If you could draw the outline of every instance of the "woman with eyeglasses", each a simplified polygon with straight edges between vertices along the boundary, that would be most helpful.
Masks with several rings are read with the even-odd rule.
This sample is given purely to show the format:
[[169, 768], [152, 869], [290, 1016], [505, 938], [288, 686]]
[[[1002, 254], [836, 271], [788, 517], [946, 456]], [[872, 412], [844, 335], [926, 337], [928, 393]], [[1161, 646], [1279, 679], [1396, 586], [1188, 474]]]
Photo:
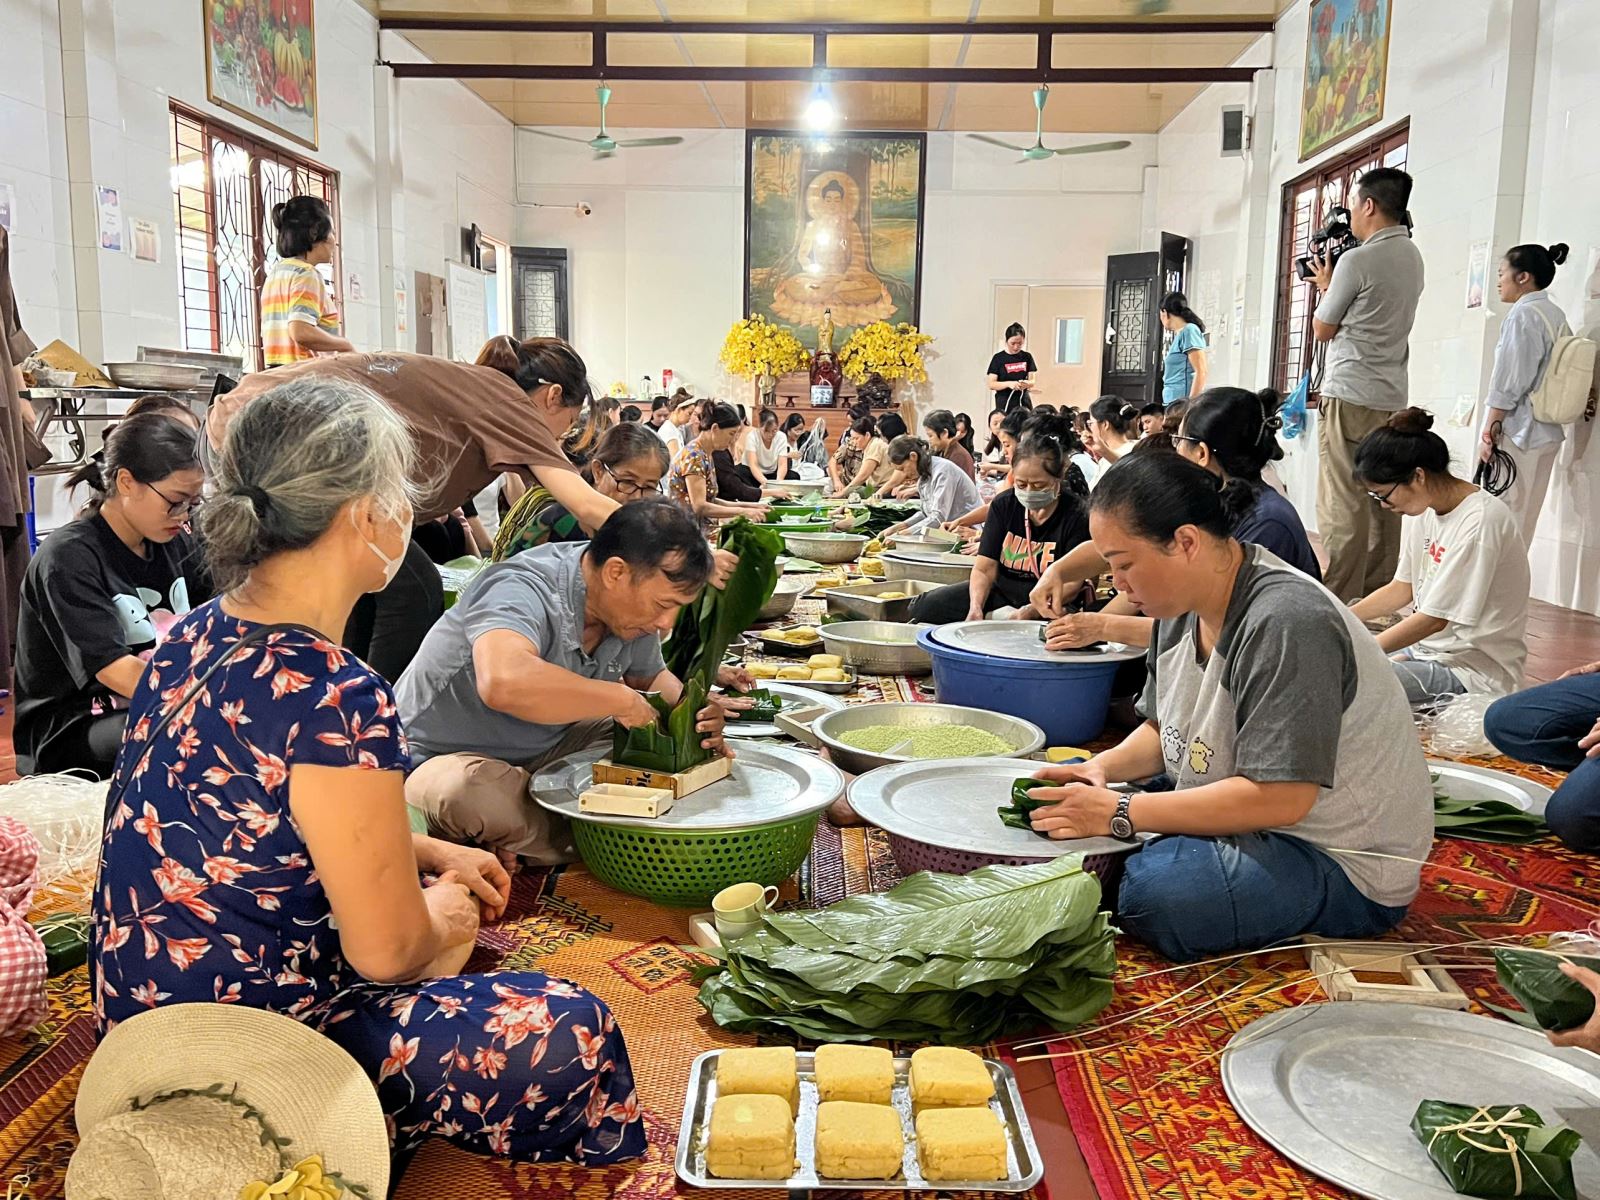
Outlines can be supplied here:
[[161, 411], [147, 411], [118, 422], [105, 440], [104, 463], [90, 462], [68, 478], [69, 487], [86, 484], [93, 494], [83, 514], [46, 537], [23, 578], [15, 675], [17, 698], [15, 741], [19, 771], [25, 775], [79, 769], [109, 779], [126, 723], [128, 704], [152, 651], [176, 621], [210, 594], [209, 579], [202, 567], [197, 542], [187, 528], [188, 516], [200, 498], [204, 480], [193, 429]]
[[1414, 604], [1416, 610], [1377, 635], [1380, 647], [1389, 654], [1413, 709], [1435, 709], [1468, 692], [1505, 696], [1520, 687], [1526, 654], [1525, 628], [1530, 588], [1526, 546], [1515, 515], [1505, 502], [1450, 472], [1448, 444], [1431, 430], [1432, 415], [1418, 408], [1406, 408], [1368, 435], [1356, 449], [1354, 474], [1376, 505], [1403, 515], [1400, 555], [1394, 579], [1351, 606], [1363, 622], [1393, 615]]

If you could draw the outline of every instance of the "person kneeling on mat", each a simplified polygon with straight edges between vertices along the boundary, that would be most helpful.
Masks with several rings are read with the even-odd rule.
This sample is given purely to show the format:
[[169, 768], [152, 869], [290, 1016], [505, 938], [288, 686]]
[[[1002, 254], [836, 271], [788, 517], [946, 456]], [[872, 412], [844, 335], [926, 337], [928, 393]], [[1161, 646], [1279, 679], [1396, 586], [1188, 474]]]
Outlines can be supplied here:
[[1572, 849], [1587, 853], [1600, 852], [1600, 660], [1569, 670], [1557, 679], [1498, 699], [1486, 709], [1483, 732], [1502, 753], [1519, 760], [1570, 773], [1549, 800], [1544, 816], [1552, 831]]
[[[1126, 858], [1114, 906], [1116, 924], [1173, 961], [1264, 947], [1307, 933], [1339, 938], [1373, 937], [1399, 924], [1416, 893], [1433, 832], [1431, 781], [1402, 687], [1374, 638], [1326, 589], [1267, 553], [1232, 539], [1217, 477], [1175, 455], [1135, 455], [1105, 474], [1090, 500], [1091, 536], [1111, 567], [1118, 589], [1159, 622], [1148, 659], [1149, 677], [1138, 707], [1146, 721], [1116, 747], [1079, 764], [1043, 769], [1036, 777], [1059, 786], [1033, 792], [1052, 803], [1033, 812], [1033, 828], [1054, 838], [1160, 835]], [[1108, 783], [1142, 780], [1164, 772], [1177, 783], [1173, 792], [1119, 794]]]
[[[522, 859], [548, 864], [575, 859], [568, 828], [533, 802], [527, 788], [532, 774], [549, 762], [609, 738], [614, 721], [631, 728], [654, 723], [658, 715], [640, 692], [656, 692], [675, 704], [683, 685], [664, 665], [660, 637], [671, 630], [681, 606], [694, 602], [713, 572], [712, 552], [692, 516], [667, 500], [649, 499], [626, 505], [609, 517], [590, 542], [547, 544], [486, 568], [428, 635], [395, 691], [416, 766], [407, 783], [407, 802], [427, 815], [431, 834], [492, 849], [510, 869]], [[696, 718], [705, 748], [726, 752], [722, 738], [725, 709], [710, 702]]]

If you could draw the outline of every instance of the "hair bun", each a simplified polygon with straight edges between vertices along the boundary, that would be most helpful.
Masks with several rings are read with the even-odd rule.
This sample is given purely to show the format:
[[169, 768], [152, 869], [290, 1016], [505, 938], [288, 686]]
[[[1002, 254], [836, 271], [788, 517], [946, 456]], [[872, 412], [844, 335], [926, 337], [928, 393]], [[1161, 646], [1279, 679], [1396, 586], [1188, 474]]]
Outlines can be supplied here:
[[1570, 247], [1565, 243], [1557, 243], [1548, 247], [1548, 252], [1553, 263], [1558, 266], [1566, 261], [1570, 252]]
[[1137, 407], [1130, 403], [1124, 403], [1119, 410], [1119, 417], [1124, 420], [1132, 420], [1140, 417], [1140, 411]]
[[1426, 410], [1416, 407], [1409, 407], [1394, 414], [1386, 423], [1388, 428], [1401, 433], [1413, 435], [1420, 435], [1430, 430], [1434, 422], [1434, 416]]
[[285, 218], [287, 214], [288, 206], [288, 202], [277, 202], [272, 206], [271, 213], [272, 224], [276, 227], [281, 227], [285, 222]]

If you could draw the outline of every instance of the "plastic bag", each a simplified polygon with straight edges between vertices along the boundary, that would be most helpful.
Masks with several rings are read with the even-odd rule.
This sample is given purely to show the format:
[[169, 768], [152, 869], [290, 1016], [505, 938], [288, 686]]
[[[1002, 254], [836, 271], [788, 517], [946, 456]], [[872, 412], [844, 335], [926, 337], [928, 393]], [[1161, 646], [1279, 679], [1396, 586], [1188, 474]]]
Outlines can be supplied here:
[[1286, 441], [1298, 438], [1304, 431], [1306, 426], [1310, 383], [1310, 372], [1302, 374], [1298, 384], [1279, 409], [1279, 415], [1283, 423], [1281, 434]]
[[1546, 1126], [1537, 1112], [1524, 1105], [1473, 1106], [1424, 1099], [1413, 1116], [1411, 1129], [1456, 1192], [1479, 1197], [1548, 1197], [1557, 1200], [1575, 1200], [1575, 1189], [1570, 1159], [1582, 1140], [1579, 1133], [1563, 1125]]

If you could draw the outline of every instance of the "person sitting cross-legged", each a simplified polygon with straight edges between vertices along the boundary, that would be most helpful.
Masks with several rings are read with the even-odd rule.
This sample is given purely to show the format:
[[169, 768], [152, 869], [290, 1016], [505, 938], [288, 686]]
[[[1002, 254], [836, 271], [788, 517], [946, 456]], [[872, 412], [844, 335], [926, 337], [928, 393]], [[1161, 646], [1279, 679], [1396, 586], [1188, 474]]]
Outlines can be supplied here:
[[1556, 680], [1497, 699], [1488, 709], [1484, 719], [1485, 734], [1504, 754], [1519, 760], [1570, 773], [1548, 802], [1545, 817], [1553, 832], [1571, 848], [1588, 853], [1600, 852], [1600, 660], [1570, 670]]

